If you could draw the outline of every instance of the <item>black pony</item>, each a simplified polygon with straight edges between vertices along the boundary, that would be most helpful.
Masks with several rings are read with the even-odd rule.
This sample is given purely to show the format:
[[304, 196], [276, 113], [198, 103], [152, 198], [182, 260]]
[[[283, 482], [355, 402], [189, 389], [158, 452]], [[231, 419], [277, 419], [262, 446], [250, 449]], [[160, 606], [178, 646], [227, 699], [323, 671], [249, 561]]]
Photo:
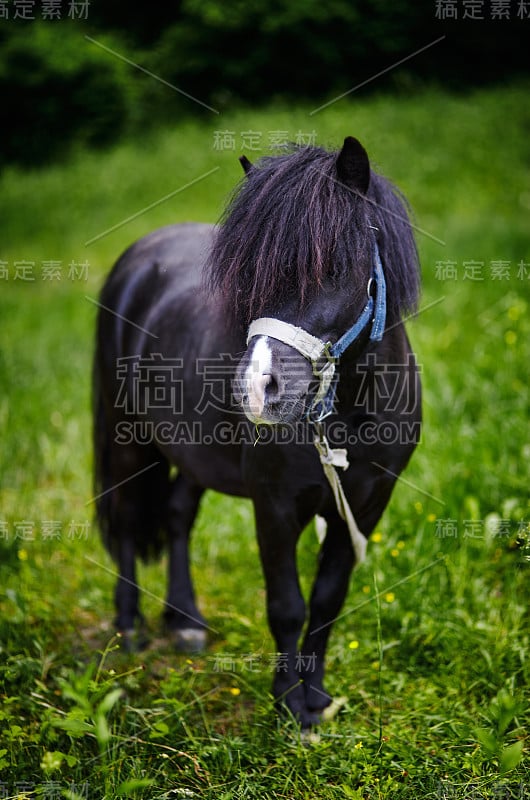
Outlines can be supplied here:
[[[156, 231], [131, 246], [115, 265], [101, 293], [94, 372], [95, 480], [98, 518], [106, 545], [118, 564], [120, 576], [116, 588], [117, 624], [128, 645], [138, 644], [141, 617], [134, 559], [158, 556], [163, 545], [169, 549], [169, 583], [164, 618], [179, 650], [204, 647], [207, 626], [196, 605], [189, 568], [188, 539], [205, 488], [252, 499], [266, 588], [269, 623], [281, 660], [274, 676], [273, 694], [306, 728], [318, 723], [331, 699], [323, 687], [324, 655], [332, 624], [343, 603], [359, 545], [338, 504], [314, 444], [315, 435], [329, 455], [338, 445], [350, 464], [340, 475], [343, 494], [365, 539], [371, 534], [418, 440], [421, 414], [418, 372], [401, 319], [416, 306], [419, 285], [417, 253], [404, 204], [390, 184], [371, 170], [366, 152], [356, 139], [348, 136], [339, 154], [308, 146], [263, 159], [255, 167], [242, 158], [246, 176], [233, 197], [218, 228], [203, 224], [172, 225]], [[306, 609], [297, 577], [296, 546], [301, 532], [316, 514], [326, 523], [305, 633]]]

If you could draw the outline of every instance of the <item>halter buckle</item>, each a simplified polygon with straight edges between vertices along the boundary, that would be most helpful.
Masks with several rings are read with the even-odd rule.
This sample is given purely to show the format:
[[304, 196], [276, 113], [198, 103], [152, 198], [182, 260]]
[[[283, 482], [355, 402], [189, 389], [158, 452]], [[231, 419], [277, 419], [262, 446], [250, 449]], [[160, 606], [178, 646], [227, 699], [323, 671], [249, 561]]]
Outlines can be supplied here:
[[324, 359], [324, 362], [321, 368], [319, 368], [316, 359], [312, 360], [313, 373], [316, 377], [320, 378], [331, 366], [335, 367], [336, 360], [332, 353], [332, 343], [328, 340], [323, 346], [319, 355], [318, 360]]

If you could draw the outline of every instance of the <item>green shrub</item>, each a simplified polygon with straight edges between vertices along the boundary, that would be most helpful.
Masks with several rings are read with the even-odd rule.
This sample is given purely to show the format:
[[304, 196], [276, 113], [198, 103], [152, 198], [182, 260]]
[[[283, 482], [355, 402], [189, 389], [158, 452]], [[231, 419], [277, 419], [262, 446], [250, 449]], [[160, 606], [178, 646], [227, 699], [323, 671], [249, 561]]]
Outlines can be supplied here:
[[66, 22], [61, 23], [60, 34], [57, 25], [35, 22], [27, 24], [14, 24], [0, 33], [0, 94], [3, 100], [4, 123], [0, 128], [0, 158], [6, 162], [16, 162], [34, 165], [58, 158], [66, 153], [74, 140], [82, 145], [101, 146], [118, 138], [128, 126], [134, 106], [133, 87], [129, 79], [126, 65], [88, 42], [78, 28]]

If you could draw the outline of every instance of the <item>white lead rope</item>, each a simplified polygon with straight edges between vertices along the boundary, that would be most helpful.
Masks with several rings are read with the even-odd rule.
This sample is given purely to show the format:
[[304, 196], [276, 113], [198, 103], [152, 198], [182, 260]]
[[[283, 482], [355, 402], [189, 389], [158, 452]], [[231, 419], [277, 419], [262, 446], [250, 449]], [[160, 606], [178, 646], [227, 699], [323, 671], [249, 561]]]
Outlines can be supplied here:
[[335, 468], [347, 469], [349, 465], [347, 458], [347, 451], [343, 449], [332, 449], [319, 425], [314, 442], [320, 457], [324, 472], [333, 492], [339, 514], [346, 523], [350, 534], [357, 565], [365, 560], [367, 541], [359, 529], [347, 500], [339, 477]]

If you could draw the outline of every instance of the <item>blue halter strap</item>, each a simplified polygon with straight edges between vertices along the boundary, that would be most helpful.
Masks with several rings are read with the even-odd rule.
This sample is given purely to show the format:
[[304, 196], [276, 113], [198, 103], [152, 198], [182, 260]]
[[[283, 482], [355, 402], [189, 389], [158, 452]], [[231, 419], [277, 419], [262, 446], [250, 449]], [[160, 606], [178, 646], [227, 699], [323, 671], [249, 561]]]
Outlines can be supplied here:
[[[327, 347], [327, 354], [329, 358], [336, 362], [371, 322], [370, 341], [382, 341], [386, 322], [386, 283], [380, 255], [377, 244], [374, 240], [374, 248], [372, 274], [367, 287], [368, 300], [358, 319], [337, 342]], [[335, 378], [331, 383], [324, 396], [313, 403], [308, 412], [308, 418], [315, 422], [320, 422], [332, 413], [335, 398], [337, 382]], [[376, 287], [375, 302], [371, 292], [373, 283]]]
[[[359, 336], [372, 320], [372, 325], [370, 336], [370, 341], [382, 341], [386, 319], [386, 283], [378, 247], [376, 242], [374, 248], [374, 257], [372, 274], [367, 288], [368, 300], [360, 316], [351, 328], [334, 344], [329, 349], [330, 355], [337, 360], [345, 351]], [[376, 284], [376, 290], [375, 304], [371, 293], [372, 282]]]

